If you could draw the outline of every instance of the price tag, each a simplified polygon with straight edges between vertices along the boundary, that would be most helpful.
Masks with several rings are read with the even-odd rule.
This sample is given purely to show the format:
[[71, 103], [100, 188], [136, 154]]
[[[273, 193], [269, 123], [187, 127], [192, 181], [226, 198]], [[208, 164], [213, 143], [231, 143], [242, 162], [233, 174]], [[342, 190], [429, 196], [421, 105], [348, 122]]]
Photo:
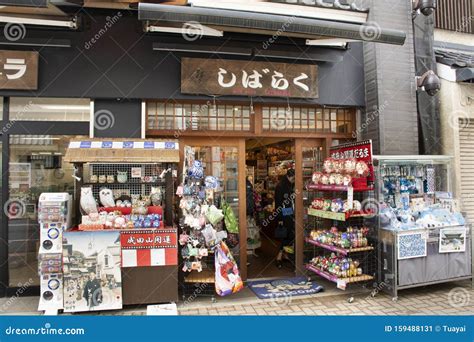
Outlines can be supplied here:
[[337, 282], [337, 288], [342, 290], [346, 290], [346, 281], [342, 280], [343, 279], [338, 279]]
[[351, 185], [348, 189], [347, 196], [347, 201], [349, 209], [353, 210], [353, 188]]

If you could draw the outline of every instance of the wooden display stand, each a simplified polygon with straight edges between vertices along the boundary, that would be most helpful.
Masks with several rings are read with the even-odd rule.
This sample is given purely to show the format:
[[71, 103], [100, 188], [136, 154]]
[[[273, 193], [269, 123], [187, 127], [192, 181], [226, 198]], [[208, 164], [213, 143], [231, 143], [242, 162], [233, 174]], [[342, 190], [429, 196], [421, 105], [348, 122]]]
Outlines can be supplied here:
[[[107, 143], [114, 143], [112, 148], [98, 148], [96, 143], [105, 143], [105, 141], [97, 139], [88, 139], [87, 143], [91, 142], [93, 147], [81, 148], [69, 148], [64, 160], [74, 164], [76, 171], [75, 197], [76, 201], [76, 218], [80, 218], [79, 200], [81, 192], [81, 188], [84, 184], [95, 186], [90, 183], [84, 182], [84, 164], [138, 164], [151, 164], [156, 163], [175, 164], [179, 163], [179, 149], [168, 148], [168, 143], [172, 146], [178, 146], [178, 142], [162, 141], [146, 141], [147, 143], [164, 144], [165, 148], [113, 148], [117, 143], [121, 143], [123, 139], [107, 139]], [[122, 267], [122, 287], [123, 305], [135, 305], [174, 302], [178, 301], [178, 265], [170, 266], [128, 267]], [[167, 172], [164, 181], [165, 190], [163, 218], [165, 226], [174, 227], [173, 209], [174, 201], [174, 180], [171, 172]], [[122, 183], [122, 187], [128, 185], [142, 187], [153, 185], [153, 183], [138, 182]], [[138, 140], [128, 139], [126, 143], [144, 144], [145, 140]], [[111, 184], [103, 183], [96, 186], [107, 186]]]

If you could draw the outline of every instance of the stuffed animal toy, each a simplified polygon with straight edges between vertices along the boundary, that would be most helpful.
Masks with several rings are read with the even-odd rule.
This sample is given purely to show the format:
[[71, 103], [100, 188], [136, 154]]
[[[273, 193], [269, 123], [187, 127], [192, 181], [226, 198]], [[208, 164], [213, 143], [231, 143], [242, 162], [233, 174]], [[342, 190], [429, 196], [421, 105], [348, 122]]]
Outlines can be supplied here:
[[115, 202], [113, 197], [112, 190], [111, 190], [107, 188], [102, 188], [99, 192], [99, 196], [101, 204], [106, 208], [115, 206]]
[[81, 187], [81, 192], [80, 205], [85, 214], [96, 213], [98, 212], [97, 207], [97, 205], [92, 193], [92, 188], [90, 187]]

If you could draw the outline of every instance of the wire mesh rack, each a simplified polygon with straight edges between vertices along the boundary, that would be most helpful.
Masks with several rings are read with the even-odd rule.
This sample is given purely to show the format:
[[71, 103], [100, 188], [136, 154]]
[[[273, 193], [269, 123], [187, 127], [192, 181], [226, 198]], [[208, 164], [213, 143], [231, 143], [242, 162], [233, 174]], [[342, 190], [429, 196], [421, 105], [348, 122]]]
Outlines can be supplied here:
[[164, 163], [151, 163], [147, 164], [137, 163], [92, 163], [87, 165], [84, 171], [84, 181], [83, 186], [91, 186], [93, 190], [93, 194], [97, 199], [101, 188], [106, 187], [112, 190], [115, 198], [123, 196], [139, 195], [144, 196], [149, 195], [152, 187], [161, 187], [164, 192], [166, 184], [164, 177], [166, 171], [177, 167], [172, 164]]

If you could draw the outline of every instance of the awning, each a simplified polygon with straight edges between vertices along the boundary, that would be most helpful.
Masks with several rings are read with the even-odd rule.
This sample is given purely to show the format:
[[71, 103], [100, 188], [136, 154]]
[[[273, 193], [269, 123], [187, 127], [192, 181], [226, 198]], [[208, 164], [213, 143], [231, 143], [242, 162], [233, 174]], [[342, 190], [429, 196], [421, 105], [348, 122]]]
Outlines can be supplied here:
[[299, 37], [304, 37], [308, 39], [339, 38], [401, 45], [405, 43], [406, 35], [403, 31], [381, 28], [377, 23], [362, 23], [362, 24], [295, 16], [222, 9], [214, 9], [202, 7], [177, 6], [157, 4], [138, 3], [138, 19], [145, 21], [156, 21], [173, 25], [194, 22], [220, 30], [227, 31], [242, 32], [273, 35], [277, 32], [281, 32], [281, 35]]
[[72, 140], [65, 154], [64, 161], [72, 163], [153, 163], [162, 162], [175, 163], [179, 162], [179, 143], [175, 140], [151, 140], [129, 139], [88, 139], [86, 140]]

